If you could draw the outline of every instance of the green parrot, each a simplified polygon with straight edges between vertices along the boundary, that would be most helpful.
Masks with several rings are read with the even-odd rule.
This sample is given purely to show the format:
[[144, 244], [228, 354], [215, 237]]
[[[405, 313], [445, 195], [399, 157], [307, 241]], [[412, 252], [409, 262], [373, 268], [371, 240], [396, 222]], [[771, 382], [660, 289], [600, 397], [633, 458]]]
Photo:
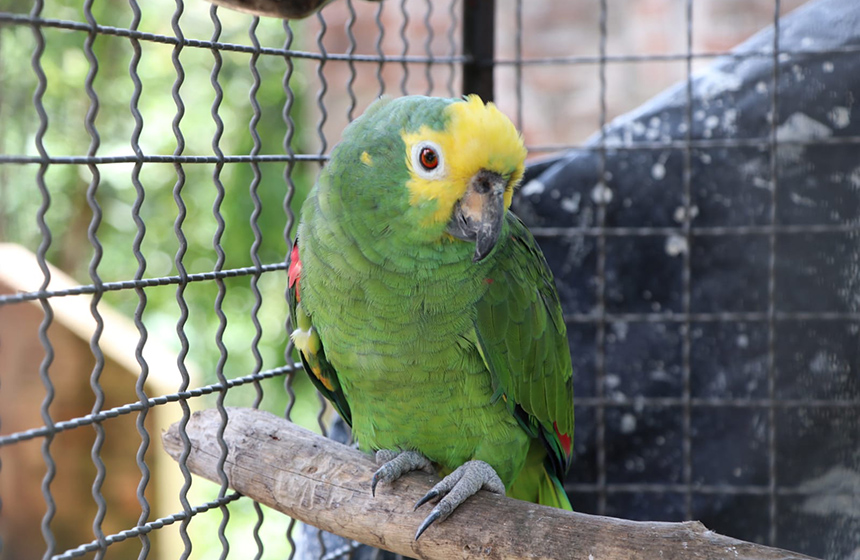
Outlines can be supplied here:
[[561, 308], [550, 270], [532, 235], [508, 207], [524, 171], [526, 151], [521, 136], [508, 118], [492, 103], [485, 104], [476, 96], [452, 99], [411, 96], [377, 101], [348, 127], [303, 205], [296, 243], [292, 250], [288, 275], [290, 306], [295, 328], [291, 336], [311, 379], [351, 427], [362, 451], [375, 452], [378, 468], [371, 482], [373, 493], [379, 482], [391, 482], [412, 470], [436, 471], [443, 478], [416, 506], [441, 498], [416, 532], [416, 539], [435, 521], [442, 520], [479, 489], [568, 510], [572, 509], [560, 481], [569, 466], [574, 423], [571, 358]]

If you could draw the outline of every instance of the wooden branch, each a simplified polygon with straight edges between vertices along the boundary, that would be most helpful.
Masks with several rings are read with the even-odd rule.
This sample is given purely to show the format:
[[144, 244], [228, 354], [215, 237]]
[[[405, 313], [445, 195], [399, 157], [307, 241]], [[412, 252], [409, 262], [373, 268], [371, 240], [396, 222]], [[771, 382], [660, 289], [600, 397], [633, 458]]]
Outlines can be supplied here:
[[[250, 409], [228, 408], [229, 419], [224, 436], [229, 451], [224, 468], [231, 488], [290, 516], [330, 532], [374, 546], [416, 558], [446, 560], [454, 558], [631, 560], [660, 559], [802, 560], [810, 557], [722, 536], [706, 529], [701, 523], [640, 522], [568, 512], [482, 492], [472, 497], [444, 522], [432, 525], [417, 543], [413, 538], [415, 530], [430, 510], [427, 506], [414, 513], [411, 506], [432, 486], [435, 477], [422, 473], [412, 473], [392, 484], [381, 484], [374, 499], [370, 492], [370, 481], [376, 466], [369, 455], [320, 436], [266, 412]], [[192, 447], [187, 463], [191, 471], [218, 483], [217, 463], [221, 454], [216, 435], [221, 419], [216, 409], [195, 413], [186, 427]], [[177, 461], [183, 450], [177, 423], [163, 434], [164, 448]]]

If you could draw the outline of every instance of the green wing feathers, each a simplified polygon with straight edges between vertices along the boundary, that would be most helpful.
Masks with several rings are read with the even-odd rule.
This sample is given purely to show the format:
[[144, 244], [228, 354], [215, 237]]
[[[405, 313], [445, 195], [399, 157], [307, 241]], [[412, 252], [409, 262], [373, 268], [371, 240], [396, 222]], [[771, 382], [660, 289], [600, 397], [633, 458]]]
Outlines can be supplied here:
[[348, 424], [352, 425], [352, 421], [350, 407], [342, 390], [337, 373], [333, 366], [327, 361], [322, 343], [316, 330], [313, 326], [310, 317], [302, 310], [300, 290], [301, 263], [299, 256], [297, 239], [291, 252], [288, 276], [288, 299], [292, 321], [294, 328], [291, 337], [298, 351], [305, 370], [316, 388], [332, 403], [340, 415]]
[[495, 397], [504, 399], [510, 411], [531, 436], [541, 441], [548, 454], [549, 465], [557, 483], [569, 466], [574, 421], [573, 408], [572, 368], [562, 311], [551, 272], [533, 237], [519, 219], [507, 213], [507, 239], [500, 240], [494, 270], [486, 281], [489, 285], [486, 295], [478, 302], [475, 327], [480, 350], [493, 378]]

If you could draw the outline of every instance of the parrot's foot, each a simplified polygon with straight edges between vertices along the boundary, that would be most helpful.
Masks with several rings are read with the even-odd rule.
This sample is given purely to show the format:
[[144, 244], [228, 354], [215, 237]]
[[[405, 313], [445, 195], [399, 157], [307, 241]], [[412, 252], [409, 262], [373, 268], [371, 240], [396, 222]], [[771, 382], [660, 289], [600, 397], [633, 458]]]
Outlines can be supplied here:
[[478, 460], [473, 460], [465, 463], [459, 467], [437, 484], [423, 497], [415, 504], [414, 509], [442, 495], [443, 497], [419, 527], [415, 536], [416, 541], [425, 530], [436, 521], [444, 520], [469, 497], [482, 489], [501, 495], [505, 495], [505, 487], [495, 470], [488, 463]]
[[395, 481], [405, 474], [412, 471], [419, 470], [423, 470], [431, 474], [435, 474], [435, 470], [431, 462], [425, 457], [419, 453], [414, 451], [404, 451], [380, 450], [376, 452], [376, 463], [381, 466], [375, 473], [372, 479], [371, 487], [372, 493], [375, 497], [375, 490], [377, 485], [380, 481], [389, 482]]

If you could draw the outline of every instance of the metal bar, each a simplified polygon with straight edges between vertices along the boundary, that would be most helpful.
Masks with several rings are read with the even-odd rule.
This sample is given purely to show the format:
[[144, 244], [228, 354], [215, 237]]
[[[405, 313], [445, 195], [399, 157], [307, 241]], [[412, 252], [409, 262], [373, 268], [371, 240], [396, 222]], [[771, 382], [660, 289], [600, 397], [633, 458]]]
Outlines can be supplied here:
[[66, 551], [61, 554], [50, 557], [50, 560], [67, 560], [82, 556], [87, 553], [95, 551], [130, 538], [138, 537], [180, 521], [185, 525], [193, 517], [216, 507], [221, 507], [242, 497], [239, 493], [234, 493], [200, 505], [188, 508], [187, 510], [170, 515], [116, 534], [109, 535], [104, 538], [104, 542], [94, 541]]
[[287, 266], [284, 262], [278, 262], [255, 267], [247, 267], [199, 273], [161, 277], [146, 279], [111, 282], [104, 282], [97, 286], [93, 284], [77, 286], [72, 288], [60, 290], [40, 290], [32, 292], [25, 292], [12, 295], [0, 296], [0, 305], [60, 297], [100, 293], [130, 289], [136, 289], [169, 285], [174, 284], [184, 284], [228, 278], [232, 278], [281, 270], [286, 270]]
[[[249, 222], [254, 238], [250, 251], [250, 258], [258, 270], [262, 264], [259, 257], [259, 249], [263, 241], [263, 235], [259, 225], [259, 218], [262, 211], [262, 204], [259, 194], [259, 186], [262, 180], [262, 174], [258, 162], [250, 162], [253, 174], [249, 189], [253, 207]], [[249, 125], [249, 129], [253, 143], [251, 155], [258, 155], [262, 148], [262, 143], [257, 128], [262, 116], [262, 110], [256, 95], [262, 82], [258, 68], [259, 53], [253, 53], [249, 61], [249, 69], [254, 82], [248, 96], [253, 112]], [[259, 317], [259, 311], [263, 303], [258, 284], [260, 274], [250, 275], [250, 286], [254, 301], [250, 313], [255, 332], [251, 345], [251, 351], [255, 361], [253, 373], [258, 373], [264, 367], [259, 345], [263, 332]], [[260, 560], [264, 553], [264, 545], [259, 533], [263, 523], [263, 514], [260, 504], [255, 501], [252, 506], [258, 519], [251, 530], [257, 551], [253, 559]], [[260, 17], [253, 17], [249, 30], [249, 39], [256, 50], [261, 47], [256, 31], [260, 21]], [[253, 381], [255, 396], [252, 406], [258, 408], [263, 398], [263, 389], [259, 381]], [[222, 422], [226, 425], [226, 415]]]
[[495, 0], [464, 0], [463, 5], [462, 40], [464, 54], [467, 59], [463, 64], [462, 74], [463, 78], [462, 91], [464, 95], [471, 94], [476, 94], [486, 102], [494, 100], [494, 82], [495, 26]]
[[[596, 193], [591, 196], [597, 203], [596, 217], [598, 233], [597, 238], [596, 290], [595, 377], [596, 394], [601, 400], [605, 393], [606, 367], [606, 326], [607, 322], [606, 303], [606, 237], [605, 232], [607, 199], [606, 194], [609, 190], [606, 181], [606, 169], [607, 161], [605, 132], [607, 117], [607, 91], [606, 68], [608, 1], [600, 0], [599, 15], [599, 43], [600, 63], [598, 67], [599, 99], [598, 173]], [[598, 406], [595, 412], [596, 424], [596, 452], [598, 495], [598, 513], [604, 515], [607, 507], [606, 478], [606, 418], [604, 406]]]
[[685, 519], [693, 520], [692, 491], [692, 418], [691, 389], [691, 324], [689, 317], [691, 312], [692, 240], [691, 230], [692, 226], [692, 150], [689, 144], [692, 138], [693, 118], [692, 52], [693, 38], [693, 0], [686, 0], [685, 5], [686, 50], [688, 55], [685, 66], [685, 111], [684, 115], [685, 133], [685, 147], [683, 151], [683, 204], [684, 214], [682, 223], [684, 244], [682, 282], [682, 308], [686, 319], [681, 326], [682, 332], [682, 396], [683, 404], [682, 427], [683, 438], [682, 445], [683, 460], [682, 477], [685, 487], [684, 499]]
[[41, 437], [51, 437], [57, 433], [103, 421], [123, 415], [170, 403], [185, 401], [218, 392], [227, 391], [239, 386], [275, 377], [288, 375], [304, 368], [302, 364], [290, 362], [288, 365], [229, 380], [225, 383], [216, 383], [192, 389], [188, 389], [165, 395], [147, 398], [145, 402], [138, 401], [69, 420], [58, 422], [46, 422], [45, 426], [11, 434], [0, 437], [0, 447], [17, 443]]
[[[607, 313], [603, 315], [607, 323], [620, 322], [675, 323], [698, 322], [756, 322], [769, 321], [771, 315], [766, 311], [760, 312], [721, 312], [699, 313]], [[775, 321], [860, 321], [860, 312], [776, 312], [773, 317]], [[597, 324], [601, 320], [599, 315], [595, 313], [564, 314], [564, 321], [569, 324], [576, 323]]]
[[[224, 340], [224, 335], [227, 325], [227, 317], [223, 310], [223, 302], [226, 296], [226, 285], [223, 279], [219, 278], [215, 280], [217, 291], [214, 308], [218, 321], [215, 337], [215, 342], [219, 355], [215, 370], [217, 381], [225, 390], [217, 391], [216, 408], [219, 412], [220, 422], [216, 435], [220, 454], [217, 464], [217, 470], [220, 486], [217, 499], [223, 499], [227, 494], [229, 483], [224, 466], [228, 455], [228, 449], [224, 436], [228, 419], [224, 402], [227, 394], [226, 389], [227, 381], [224, 371], [229, 355]], [[223, 270], [226, 254], [221, 243], [226, 225], [221, 209], [227, 193], [221, 178], [224, 163], [219, 162], [214, 167], [212, 179], [216, 192], [212, 210], [216, 223], [216, 230], [213, 237], [213, 245], [216, 255], [216, 260], [213, 270], [217, 272]], [[220, 160], [224, 155], [220, 145], [224, 132], [224, 124], [219, 112], [224, 95], [219, 79], [223, 64], [221, 52], [213, 48], [213, 66], [210, 76], [210, 82], [215, 94], [210, 112], [215, 128], [212, 140], [212, 150]], [[218, 528], [218, 538], [221, 545], [220, 559], [224, 560], [228, 557], [230, 546], [225, 533], [230, 520], [230, 511], [225, 502], [218, 506], [222, 516]], [[217, 6], [213, 4], [210, 8], [210, 16], [213, 26], [212, 41], [218, 41], [222, 28]]]
[[[778, 104], [780, 52], [780, 0], [774, 0], [772, 58], [772, 89], [771, 93], [769, 169], [771, 178], [769, 224], [775, 228], [777, 224], [778, 186], [778, 138], [777, 129], [779, 121]], [[768, 317], [767, 358], [767, 385], [768, 397], [772, 404], [775, 400], [776, 388], [776, 307], [775, 303], [776, 283], [776, 264], [777, 236], [774, 228], [768, 235], [769, 244], [767, 298]], [[771, 405], [767, 409], [768, 427], [768, 446], [769, 526], [768, 543], [775, 547], [777, 540], [777, 516], [776, 421], [775, 406]]]
[[[136, 427], [141, 440], [136, 456], [140, 477], [136, 492], [141, 511], [137, 525], [146, 525], [152, 510], [145, 493], [151, 478], [150, 470], [146, 462], [146, 454], [152, 441], [146, 425], [146, 420], [149, 409], [146, 385], [149, 375], [149, 366], [143, 354], [148, 337], [148, 333], [143, 317], [147, 302], [146, 292], [141, 288], [134, 288], [135, 293], [138, 299], [133, 318], [139, 337], [135, 350], [135, 358], [141, 368], [135, 386], [135, 392], [141, 408], [136, 419]], [[146, 261], [142, 253], [141, 248], [146, 232], [146, 226], [140, 212], [145, 198], [145, 190], [139, 178], [143, 164], [138, 162], [134, 166], [131, 175], [131, 181], [135, 191], [135, 200], [131, 212], [136, 228], [135, 237], [132, 244], [132, 251], [138, 264], [134, 277], [135, 282], [142, 280], [146, 270]], [[138, 68], [142, 53], [140, 42], [135, 38], [129, 38], [133, 53], [129, 67], [129, 74], [134, 87], [130, 103], [130, 111], [135, 122], [130, 141], [133, 152], [139, 156], [142, 152], [139, 141], [143, 128], [143, 119], [139, 109], [139, 103], [143, 87]], [[150, 538], [146, 533], [139, 535], [141, 545], [138, 560], [145, 560], [149, 555], [151, 548]], [[133, 14], [130, 29], [136, 30], [141, 20], [141, 11], [137, 0], [128, 0]]]
[[451, 59], [447, 57], [437, 57], [429, 58], [425, 56], [372, 55], [331, 53], [288, 50], [266, 47], [255, 49], [251, 46], [231, 43], [216, 43], [209, 41], [135, 31], [129, 29], [98, 25], [94, 27], [86, 23], [63, 20], [35, 18], [19, 14], [0, 12], [0, 22], [82, 31], [88, 33], [94, 30], [98, 34], [111, 35], [176, 46], [209, 49], [215, 49], [252, 54], [256, 52], [262, 55], [283, 56], [321, 61], [348, 61], [374, 63], [379, 63], [383, 61], [424, 64], [433, 62], [454, 63], [462, 63], [468, 59], [464, 56], [458, 56]]
[[[43, 103], [45, 92], [47, 88], [47, 77], [42, 66], [42, 59], [46, 46], [45, 38], [41, 28], [33, 24], [32, 29], [36, 44], [31, 59], [31, 65], [38, 82], [32, 100], [39, 119], [39, 126], [36, 132], [34, 142], [39, 155], [42, 160], [36, 176], [36, 182], [42, 201], [36, 215], [36, 222], [41, 234], [41, 240], [37, 252], [37, 261], [43, 277], [40, 290], [46, 290], [51, 281], [51, 273], [47, 263], [47, 253], [52, 243], [52, 234], [45, 217], [51, 205], [51, 196], [45, 180], [49, 165], [47, 161], [48, 154], [44, 142], [49, 123], [48, 116]], [[50, 369], [55, 356], [54, 348], [48, 333], [53, 321], [54, 315], [50, 300], [40, 299], [43, 316], [38, 332], [39, 341], [45, 353], [39, 367], [39, 378], [45, 390], [45, 394], [40, 407], [41, 419], [49, 429], [55, 425], [49, 409], [55, 397], [55, 388], [50, 376]], [[51, 486], [56, 473], [56, 463], [51, 452], [53, 433], [44, 439], [41, 446], [41, 453], [46, 468], [41, 483], [41, 491], [46, 507], [41, 523], [41, 530], [46, 546], [43, 559], [49, 558], [56, 550], [56, 539], [51, 528], [51, 523], [56, 513], [56, 503], [51, 491]], [[44, 0], [36, 0], [29, 17], [39, 17], [43, 8]]]
[[[102, 525], [107, 514], [107, 503], [102, 493], [102, 488], [106, 475], [106, 467], [100, 455], [105, 441], [105, 429], [101, 423], [93, 423], [96, 437], [91, 449], [91, 458], [96, 471], [92, 486], [92, 495], [97, 507], [92, 526], [94, 535], [99, 545], [95, 555], [95, 560], [103, 558], [106, 551], [105, 536]], [[98, 230], [102, 221], [103, 212], [97, 196], [101, 181], [99, 169], [96, 164], [88, 164], [91, 177], [86, 193], [87, 204], [93, 213], [87, 231], [88, 240], [94, 250], [88, 268], [94, 286], [99, 286], [102, 282], [98, 270], [103, 254], [103, 247], [98, 238]], [[100, 107], [99, 99], [94, 88], [94, 82], [99, 69], [98, 61], [93, 48], [97, 36], [96, 32], [89, 32], [84, 43], [84, 52], [89, 65], [84, 86], [85, 91], [90, 102], [85, 118], [85, 127], [90, 138], [87, 156], [95, 156], [101, 142], [95, 123]], [[90, 348], [95, 361], [90, 378], [90, 384], [94, 397], [92, 415], [100, 412], [104, 404], [105, 394], [100, 382], [105, 363], [105, 357], [100, 345], [101, 338], [104, 328], [104, 322], [98, 308], [102, 294], [97, 292], [90, 301], [90, 312], [95, 323], [95, 327], [90, 339]], [[84, 4], [84, 15], [90, 25], [95, 27], [96, 23], [92, 10], [93, 0], [87, 0]]]
[[[626, 493], [673, 493], [682, 494], [687, 491], [687, 486], [683, 484], [636, 483], [615, 483], [606, 485], [606, 491], [611, 494]], [[769, 486], [742, 485], [693, 485], [691, 489], [692, 494], [709, 495], [751, 495], [766, 496], [770, 494], [771, 490]], [[775, 490], [778, 496], [811, 496], [820, 495], [821, 490], [810, 486], [801, 486], [795, 487], [779, 487]], [[576, 483], [565, 485], [565, 490], [573, 492], [593, 493], [598, 491], [597, 484]]]
[[[208, 164], [221, 163], [274, 163], [291, 161], [298, 162], [324, 162], [328, 160], [328, 154], [289, 154], [225, 155], [220, 159], [213, 155], [146, 155], [141, 153], [109, 156], [58, 156], [10, 155], [0, 154], [0, 164], [40, 164], [44, 162], [51, 164], [81, 165], [92, 164], [151, 163]], [[700, 149], [715, 148], [727, 148], [770, 147], [771, 138], [735, 138], [733, 139], [692, 139], [688, 145], [684, 140], [622, 143], [608, 142], [604, 148], [609, 151], [662, 151], [668, 149], [677, 149], [682, 150], [688, 147]], [[836, 136], [804, 140], [785, 139], [779, 143], [784, 146], [801, 146], [860, 145], [860, 136]], [[571, 144], [558, 144], [556, 145], [527, 145], [528, 150], [533, 153], [547, 153], [572, 150], [591, 151], [598, 151], [602, 148], [595, 145]]]

